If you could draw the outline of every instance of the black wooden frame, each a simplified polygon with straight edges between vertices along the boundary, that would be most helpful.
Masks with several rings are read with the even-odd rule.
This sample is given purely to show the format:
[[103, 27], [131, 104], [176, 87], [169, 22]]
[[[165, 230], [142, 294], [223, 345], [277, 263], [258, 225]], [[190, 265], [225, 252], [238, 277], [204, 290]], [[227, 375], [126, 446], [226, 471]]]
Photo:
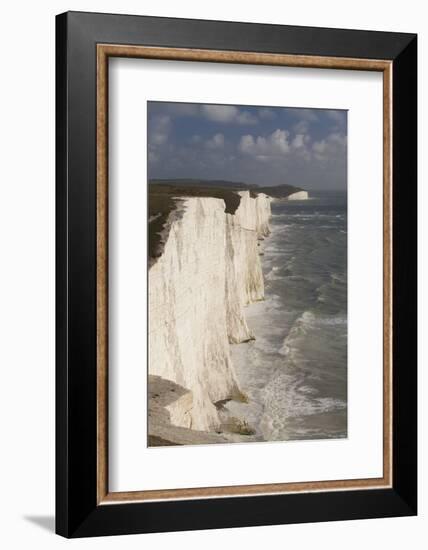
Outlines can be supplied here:
[[[56, 212], [56, 300], [56, 532], [66, 537], [75, 537], [324, 521], [416, 515], [417, 507], [417, 407], [416, 276], [417, 228], [416, 224], [417, 136], [417, 36], [408, 34], [146, 17], [69, 12], [56, 17]], [[97, 506], [96, 281], [96, 43], [243, 51], [385, 60], [393, 61], [393, 404], [393, 487], [389, 488], [155, 502], [110, 504]]]

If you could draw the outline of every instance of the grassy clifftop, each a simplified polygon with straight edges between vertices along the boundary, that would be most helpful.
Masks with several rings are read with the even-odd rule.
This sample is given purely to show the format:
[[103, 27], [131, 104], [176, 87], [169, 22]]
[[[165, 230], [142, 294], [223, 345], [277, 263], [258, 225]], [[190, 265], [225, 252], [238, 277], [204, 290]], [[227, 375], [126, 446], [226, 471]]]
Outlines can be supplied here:
[[183, 197], [210, 197], [223, 199], [225, 203], [225, 213], [235, 214], [240, 202], [240, 196], [233, 190], [224, 187], [206, 186], [179, 185], [150, 183], [149, 186], [148, 205], [149, 227], [148, 254], [150, 259], [155, 259], [161, 255], [162, 251], [162, 232], [168, 219], [169, 214], [176, 208], [177, 200]]
[[249, 190], [252, 197], [256, 197], [260, 192], [275, 198], [285, 198], [289, 195], [302, 189], [288, 185], [264, 187], [237, 182], [231, 182], [219, 180], [175, 179], [173, 180], [150, 180], [148, 188], [148, 215], [149, 219], [148, 242], [148, 251], [149, 259], [154, 261], [162, 254], [163, 244], [162, 232], [170, 214], [176, 207], [178, 199], [185, 197], [209, 197], [223, 199], [225, 203], [225, 212], [231, 214], [235, 213], [240, 203], [239, 191]]

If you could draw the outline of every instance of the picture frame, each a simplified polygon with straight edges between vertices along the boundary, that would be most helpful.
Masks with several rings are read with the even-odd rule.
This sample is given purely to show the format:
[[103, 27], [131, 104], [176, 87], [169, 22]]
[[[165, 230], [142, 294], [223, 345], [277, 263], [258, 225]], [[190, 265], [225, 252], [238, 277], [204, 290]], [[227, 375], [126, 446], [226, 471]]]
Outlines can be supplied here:
[[[416, 515], [417, 509], [416, 241], [417, 167], [417, 36], [412, 34], [224, 22], [75, 12], [67, 12], [56, 17], [56, 404], [56, 533], [66, 537], [79, 537], [357, 519]], [[113, 57], [125, 57], [257, 65], [372, 71], [383, 73], [383, 474], [382, 478], [290, 483], [267, 486], [253, 485], [179, 489], [168, 491], [113, 493], [108, 488], [108, 155], [108, 60]]]

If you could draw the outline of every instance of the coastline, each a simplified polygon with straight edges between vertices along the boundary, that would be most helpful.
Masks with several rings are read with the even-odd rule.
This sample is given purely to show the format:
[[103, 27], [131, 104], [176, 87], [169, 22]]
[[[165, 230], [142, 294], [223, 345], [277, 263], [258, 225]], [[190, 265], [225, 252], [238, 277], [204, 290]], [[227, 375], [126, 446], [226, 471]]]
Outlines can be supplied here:
[[270, 198], [263, 194], [251, 197], [249, 191], [239, 191], [240, 203], [234, 215], [225, 213], [224, 201], [214, 198], [196, 197], [183, 200], [181, 215], [172, 221], [162, 254], [149, 270], [149, 374], [173, 382], [190, 391], [191, 400], [177, 399], [175, 403], [167, 406], [171, 424], [178, 427], [206, 433], [226, 432], [248, 439], [254, 432], [244, 420], [228, 414], [227, 404], [230, 400], [245, 401], [245, 397], [239, 387], [230, 354], [230, 344], [249, 341], [254, 338], [246, 322], [244, 308], [247, 304], [264, 299], [264, 284], [259, 252], [260, 241], [269, 233]]
[[[149, 274], [150, 306], [149, 353], [149, 446], [223, 443], [265, 440], [253, 419], [254, 403], [250, 403], [234, 364], [235, 351], [242, 346], [250, 346], [258, 336], [247, 323], [248, 312], [264, 303], [264, 278], [262, 266], [266, 238], [270, 235], [271, 202], [284, 201], [280, 198], [239, 190], [240, 202], [234, 214], [227, 214], [222, 199], [203, 197], [180, 197], [179, 215], [171, 213], [163, 233], [164, 246], [162, 254], [150, 266]], [[296, 200], [305, 200], [308, 193], [298, 190]], [[175, 400], [169, 399], [172, 392]], [[159, 407], [167, 398], [168, 402]]]

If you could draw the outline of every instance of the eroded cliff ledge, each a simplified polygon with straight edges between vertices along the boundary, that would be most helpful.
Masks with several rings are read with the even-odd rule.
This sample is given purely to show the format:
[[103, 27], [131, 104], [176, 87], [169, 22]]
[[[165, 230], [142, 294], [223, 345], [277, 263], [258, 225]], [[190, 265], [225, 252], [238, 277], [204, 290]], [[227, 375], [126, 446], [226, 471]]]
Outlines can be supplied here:
[[[206, 444], [213, 444], [237, 442], [242, 441], [243, 437], [241, 434], [233, 433], [233, 427], [232, 430], [222, 427], [215, 431], [210, 432], [186, 428], [172, 424], [171, 419], [170, 406], [179, 406], [182, 397], [187, 396], [185, 399], [191, 399], [191, 392], [173, 382], [150, 374], [149, 379], [148, 412], [148, 442], [149, 446], [160, 446]], [[258, 438], [254, 435], [249, 434], [245, 436], [245, 441], [256, 441]]]

